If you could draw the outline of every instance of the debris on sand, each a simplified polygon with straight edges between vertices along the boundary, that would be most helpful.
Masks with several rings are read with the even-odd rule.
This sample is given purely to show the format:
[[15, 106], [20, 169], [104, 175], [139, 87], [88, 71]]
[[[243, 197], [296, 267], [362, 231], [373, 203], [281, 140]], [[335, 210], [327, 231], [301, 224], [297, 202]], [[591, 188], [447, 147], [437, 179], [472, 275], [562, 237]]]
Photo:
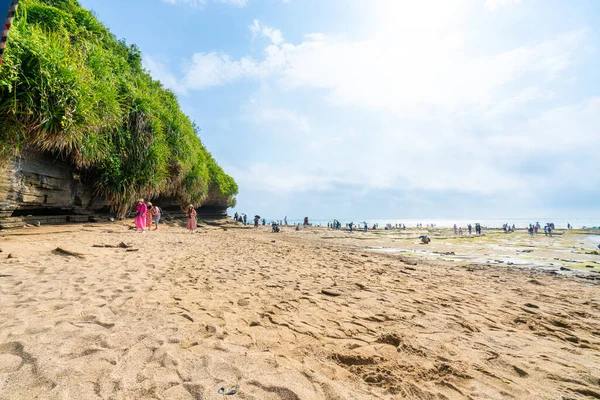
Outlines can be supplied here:
[[67, 256], [71, 256], [82, 259], [86, 257], [83, 254], [63, 249], [64, 248], [57, 247], [54, 251], [55, 253]]
[[325, 288], [321, 290], [321, 293], [328, 296], [332, 296], [334, 297], [341, 296], [342, 293], [334, 289], [327, 289]]
[[97, 248], [120, 248], [127, 249], [132, 247], [128, 245], [123, 242], [122, 242], [117, 245], [111, 245], [107, 244], [99, 245], [94, 244], [92, 247]]

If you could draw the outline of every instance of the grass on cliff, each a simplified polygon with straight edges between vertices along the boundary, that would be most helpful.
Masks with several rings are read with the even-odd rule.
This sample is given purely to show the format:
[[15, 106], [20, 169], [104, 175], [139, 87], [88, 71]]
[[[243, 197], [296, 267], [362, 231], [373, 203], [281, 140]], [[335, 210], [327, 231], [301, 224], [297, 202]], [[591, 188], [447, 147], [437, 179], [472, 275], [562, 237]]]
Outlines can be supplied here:
[[0, 71], [0, 154], [7, 156], [16, 154], [26, 146], [62, 154], [76, 167], [95, 180], [98, 192], [106, 196], [115, 211], [122, 214], [132, 205], [137, 197], [175, 196], [183, 203], [200, 204], [208, 199], [223, 204], [233, 202], [237, 189], [236, 182], [220, 168], [197, 136], [197, 128], [180, 109], [176, 96], [156, 81], [143, 69], [140, 49], [115, 38], [89, 11], [81, 7], [76, 0], [21, 0]]

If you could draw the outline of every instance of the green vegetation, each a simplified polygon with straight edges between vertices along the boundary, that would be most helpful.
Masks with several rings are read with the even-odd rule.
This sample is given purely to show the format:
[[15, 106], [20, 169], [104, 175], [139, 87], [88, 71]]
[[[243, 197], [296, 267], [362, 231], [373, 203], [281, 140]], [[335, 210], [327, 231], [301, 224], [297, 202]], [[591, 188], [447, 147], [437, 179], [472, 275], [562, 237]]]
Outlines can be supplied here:
[[183, 205], [189, 203], [200, 204], [210, 199], [211, 204], [234, 204], [238, 186], [217, 164], [198, 138], [196, 127], [180, 109], [176, 96], [152, 78], [142, 67], [141, 54], [137, 47], [116, 39], [89, 11], [81, 7], [76, 0], [21, 0], [0, 72], [0, 156], [16, 155], [25, 145], [59, 154], [68, 159], [87, 177], [95, 182], [98, 192], [107, 197], [115, 211], [122, 216], [138, 197], [177, 196]]

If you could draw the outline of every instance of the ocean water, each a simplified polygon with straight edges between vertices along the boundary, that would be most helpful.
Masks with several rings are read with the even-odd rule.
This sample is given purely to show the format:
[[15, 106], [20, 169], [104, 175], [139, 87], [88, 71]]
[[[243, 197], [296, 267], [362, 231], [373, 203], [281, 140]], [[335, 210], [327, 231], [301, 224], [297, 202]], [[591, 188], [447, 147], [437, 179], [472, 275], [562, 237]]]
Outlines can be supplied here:
[[[566, 229], [568, 224], [572, 225], [574, 229], [600, 227], [600, 218], [546, 218], [534, 218], [516, 218], [494, 219], [470, 219], [472, 220], [460, 219], [453, 220], [447, 219], [400, 219], [396, 218], [384, 219], [367, 219], [363, 218], [349, 219], [338, 219], [343, 226], [350, 222], [361, 225], [365, 220], [370, 227], [378, 223], [380, 228], [384, 228], [389, 222], [393, 227], [397, 224], [404, 224], [408, 228], [414, 228], [419, 222], [425, 226], [432, 224], [440, 228], [451, 228], [454, 224], [465, 229], [469, 223], [474, 227], [475, 223], [479, 223], [485, 228], [502, 228], [503, 224], [507, 223], [512, 226], [514, 224], [516, 228], [526, 228], [531, 224], [539, 222], [542, 227], [547, 223], [554, 223], [557, 229]], [[334, 218], [330, 219], [311, 219], [309, 215], [309, 223], [313, 225], [327, 226]], [[288, 224], [302, 224], [303, 219], [292, 219], [288, 218]], [[276, 218], [266, 218], [267, 222], [273, 221]], [[283, 220], [281, 216], [275, 220]]]

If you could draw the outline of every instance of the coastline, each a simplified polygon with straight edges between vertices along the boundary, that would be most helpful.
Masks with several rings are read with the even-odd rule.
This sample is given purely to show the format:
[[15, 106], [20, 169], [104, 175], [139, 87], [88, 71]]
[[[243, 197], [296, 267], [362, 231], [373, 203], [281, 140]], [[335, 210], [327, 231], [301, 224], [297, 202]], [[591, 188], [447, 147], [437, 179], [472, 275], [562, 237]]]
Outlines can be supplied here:
[[[3, 296], [0, 323], [0, 392], [9, 399], [82, 397], [89, 398], [141, 399], [145, 398], [220, 399], [218, 388], [235, 384], [246, 399], [311, 399], [474, 398], [593, 398], [600, 390], [600, 301], [597, 282], [500, 263], [496, 265], [463, 260], [452, 262], [442, 250], [478, 259], [480, 250], [495, 257], [513, 252], [484, 241], [506, 239], [522, 241], [522, 236], [485, 237], [471, 255], [464, 251], [474, 244], [439, 234], [428, 247], [415, 244], [416, 230], [406, 239], [380, 234], [349, 234], [314, 228], [271, 234], [268, 226], [257, 230], [228, 222], [221, 226], [204, 225], [192, 235], [180, 227], [163, 225], [159, 231], [139, 234], [129, 230], [129, 222], [22, 229], [0, 233], [0, 290]], [[544, 257], [564, 236], [521, 255]], [[427, 248], [428, 254], [409, 253], [389, 254], [368, 247], [411, 249]], [[96, 247], [124, 243], [130, 248]], [[77, 255], [56, 254], [57, 247]]]

